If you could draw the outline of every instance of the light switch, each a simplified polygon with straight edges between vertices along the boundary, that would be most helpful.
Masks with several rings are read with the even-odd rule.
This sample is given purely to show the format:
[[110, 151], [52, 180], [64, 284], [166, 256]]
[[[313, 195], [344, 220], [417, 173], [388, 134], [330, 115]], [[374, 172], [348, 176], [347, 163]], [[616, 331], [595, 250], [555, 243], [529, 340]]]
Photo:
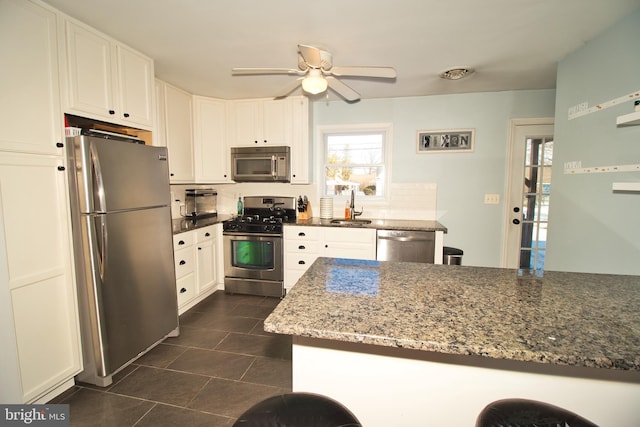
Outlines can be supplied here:
[[500, 202], [500, 195], [498, 194], [485, 194], [484, 199], [484, 203], [487, 204], [499, 204]]

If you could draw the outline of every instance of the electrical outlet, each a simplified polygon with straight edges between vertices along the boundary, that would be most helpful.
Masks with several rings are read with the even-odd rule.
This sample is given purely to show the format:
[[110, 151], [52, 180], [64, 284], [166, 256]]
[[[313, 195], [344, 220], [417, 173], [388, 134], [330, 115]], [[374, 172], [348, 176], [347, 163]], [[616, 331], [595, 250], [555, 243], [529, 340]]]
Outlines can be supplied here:
[[500, 195], [498, 194], [485, 194], [484, 199], [484, 203], [487, 204], [499, 204], [500, 202]]

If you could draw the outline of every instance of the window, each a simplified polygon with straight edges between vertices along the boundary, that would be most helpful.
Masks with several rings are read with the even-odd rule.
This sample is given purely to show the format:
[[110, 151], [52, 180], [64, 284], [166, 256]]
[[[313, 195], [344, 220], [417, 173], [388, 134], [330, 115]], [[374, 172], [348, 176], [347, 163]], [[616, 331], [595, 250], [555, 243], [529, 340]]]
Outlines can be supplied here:
[[389, 126], [359, 126], [346, 129], [326, 129], [322, 131], [322, 137], [324, 149], [324, 163], [322, 181], [324, 185], [323, 194], [327, 196], [348, 196], [353, 189], [358, 196], [381, 198], [385, 196], [388, 171], [389, 133]]

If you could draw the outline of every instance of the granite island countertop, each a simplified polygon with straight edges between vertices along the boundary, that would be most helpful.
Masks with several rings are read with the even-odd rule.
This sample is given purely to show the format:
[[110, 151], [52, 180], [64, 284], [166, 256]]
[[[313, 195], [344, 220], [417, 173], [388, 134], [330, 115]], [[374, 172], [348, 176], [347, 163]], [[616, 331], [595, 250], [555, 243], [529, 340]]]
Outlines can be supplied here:
[[478, 267], [318, 258], [266, 320], [264, 324], [265, 331], [324, 340], [342, 341], [459, 355], [472, 355], [500, 359], [594, 368], [640, 371], [640, 277], [636, 276], [558, 272], [544, 272], [543, 277], [519, 276], [517, 270]]

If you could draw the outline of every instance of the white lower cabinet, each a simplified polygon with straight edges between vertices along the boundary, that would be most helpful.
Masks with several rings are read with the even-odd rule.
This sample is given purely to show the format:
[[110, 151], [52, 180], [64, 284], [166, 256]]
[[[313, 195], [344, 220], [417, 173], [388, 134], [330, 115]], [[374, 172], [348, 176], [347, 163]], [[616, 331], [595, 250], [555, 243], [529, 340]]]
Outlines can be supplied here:
[[218, 279], [216, 265], [216, 257], [219, 252], [217, 245], [218, 241], [217, 237], [218, 227], [221, 233], [221, 225], [215, 225], [196, 230], [197, 273], [197, 290], [199, 295], [212, 289], [217, 285]]
[[186, 232], [174, 235], [174, 256], [176, 276], [177, 297], [179, 310], [187, 303], [196, 296], [196, 267], [194, 249], [195, 231]]
[[176, 282], [179, 314], [183, 313], [207, 297], [217, 289], [220, 281], [217, 265], [217, 256], [220, 252], [219, 244], [221, 243], [222, 227], [221, 223], [174, 235], [174, 257], [176, 273]]
[[0, 338], [3, 344], [0, 359], [0, 403], [44, 403], [73, 385], [73, 377], [82, 369], [77, 300], [73, 277], [68, 204], [63, 159], [53, 156], [7, 153], [0, 153], [0, 313]]
[[319, 257], [366, 259], [374, 260], [376, 256], [376, 229], [359, 229], [335, 227], [303, 226], [284, 226], [284, 281], [285, 289], [290, 290], [313, 262]]

